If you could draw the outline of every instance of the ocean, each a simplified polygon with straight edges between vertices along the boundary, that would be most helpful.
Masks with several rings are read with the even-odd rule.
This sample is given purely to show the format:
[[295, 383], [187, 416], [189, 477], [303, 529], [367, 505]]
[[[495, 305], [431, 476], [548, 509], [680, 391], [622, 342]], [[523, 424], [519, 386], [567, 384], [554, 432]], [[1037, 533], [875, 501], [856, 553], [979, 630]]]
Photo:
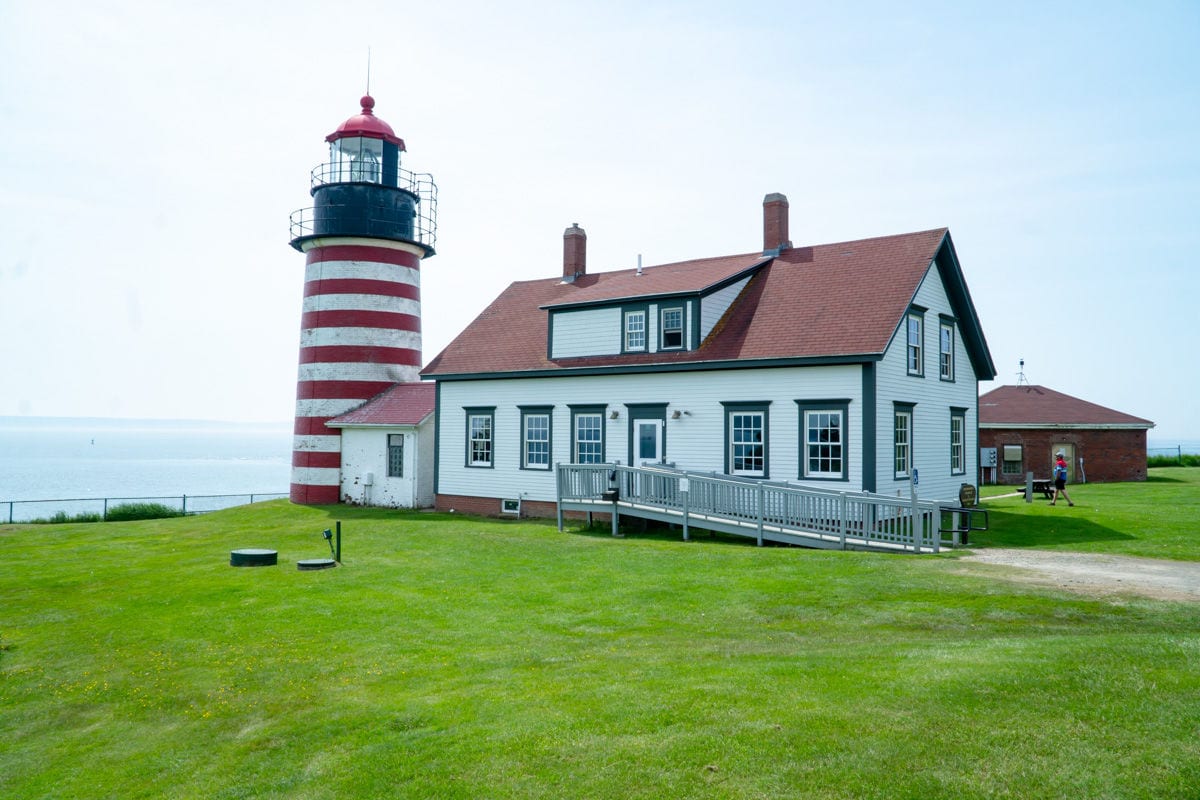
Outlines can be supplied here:
[[61, 499], [106, 498], [131, 498], [288, 493], [292, 442], [291, 422], [274, 424], [87, 418], [0, 417], [0, 502]]

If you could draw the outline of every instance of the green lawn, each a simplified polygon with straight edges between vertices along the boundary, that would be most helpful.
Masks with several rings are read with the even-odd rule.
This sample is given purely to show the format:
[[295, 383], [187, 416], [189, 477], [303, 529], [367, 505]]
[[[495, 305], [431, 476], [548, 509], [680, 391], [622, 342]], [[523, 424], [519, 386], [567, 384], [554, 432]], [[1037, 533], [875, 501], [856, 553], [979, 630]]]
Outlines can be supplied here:
[[[550, 523], [346, 508], [301, 508], [279, 501], [191, 518], [91, 525], [0, 526], [0, 604], [0, 797], [23, 798], [1010, 798], [1197, 798], [1200, 766], [1200, 606], [1135, 599], [1092, 599], [960, 573], [955, 552], [933, 557], [811, 551], [716, 537], [641, 534], [613, 540], [603, 529], [557, 532]], [[1077, 508], [1048, 508], [996, 499], [989, 544], [1046, 546], [1071, 514], [1113, 534], [1078, 536], [1078, 546], [1184, 556], [1181, 531], [1200, 470], [1172, 471], [1145, 484], [1078, 487]], [[329, 554], [319, 531], [343, 520], [345, 565], [333, 570], [300, 573], [294, 562]], [[277, 567], [231, 568], [228, 552], [245, 546], [278, 549]], [[1166, 520], [1149, 527], [1121, 527], [1152, 512]], [[1116, 496], [1135, 506], [1142, 494], [1145, 513], [1116, 509]]]
[[1151, 468], [1145, 483], [1093, 484], [1068, 485], [1067, 491], [1076, 505], [1071, 507], [1061, 500], [1053, 507], [1040, 495], [1030, 504], [1022, 497], [990, 497], [983, 502], [989, 513], [991, 531], [974, 535], [974, 541], [982, 545], [1054, 549], [1142, 556], [1182, 560], [1200, 560], [1200, 468]]

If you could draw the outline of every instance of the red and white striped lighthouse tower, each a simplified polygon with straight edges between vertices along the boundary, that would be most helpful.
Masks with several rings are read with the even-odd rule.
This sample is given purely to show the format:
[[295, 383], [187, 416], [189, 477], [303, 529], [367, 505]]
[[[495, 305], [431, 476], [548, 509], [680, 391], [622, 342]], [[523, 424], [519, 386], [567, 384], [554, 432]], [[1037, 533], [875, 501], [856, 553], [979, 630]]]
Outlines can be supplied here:
[[291, 245], [306, 255], [290, 497], [297, 504], [327, 504], [339, 502], [341, 462], [341, 430], [327, 427], [326, 422], [357, 407], [396, 383], [417, 381], [421, 364], [420, 260], [433, 255], [436, 241], [436, 187], [430, 175], [413, 173], [399, 166], [405, 145], [388, 124], [373, 114], [374, 100], [370, 95], [361, 98], [361, 111], [328, 136], [330, 160], [312, 170], [313, 206], [291, 215]]

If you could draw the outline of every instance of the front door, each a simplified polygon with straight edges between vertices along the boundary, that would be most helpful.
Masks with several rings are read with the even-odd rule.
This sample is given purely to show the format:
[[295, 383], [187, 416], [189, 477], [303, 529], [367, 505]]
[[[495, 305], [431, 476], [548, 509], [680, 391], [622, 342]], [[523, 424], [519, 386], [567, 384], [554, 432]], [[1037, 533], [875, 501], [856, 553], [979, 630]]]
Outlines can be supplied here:
[[633, 423], [634, 445], [634, 466], [657, 463], [663, 461], [662, 444], [662, 421], [657, 419], [634, 418]]

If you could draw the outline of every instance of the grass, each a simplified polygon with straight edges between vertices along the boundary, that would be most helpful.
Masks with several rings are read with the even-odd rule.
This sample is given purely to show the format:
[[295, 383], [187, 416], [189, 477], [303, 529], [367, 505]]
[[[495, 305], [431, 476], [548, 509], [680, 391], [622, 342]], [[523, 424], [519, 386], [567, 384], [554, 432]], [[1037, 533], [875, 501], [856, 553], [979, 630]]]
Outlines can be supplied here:
[[123, 522], [136, 520], [169, 518], [185, 516], [185, 512], [167, 505], [158, 503], [124, 503], [108, 508], [105, 515], [94, 512], [86, 512], [70, 515], [62, 511], [57, 512], [49, 518], [29, 520], [30, 524], [95, 523], [100, 522]]
[[1145, 483], [1093, 484], [1069, 485], [1067, 490], [1076, 505], [1072, 508], [1060, 501], [1054, 508], [1040, 495], [1030, 504], [1021, 497], [988, 497], [985, 506], [989, 511], [991, 531], [972, 535], [972, 541], [982, 545], [1053, 549], [1142, 556], [1182, 560], [1200, 560], [1200, 543], [1196, 540], [1200, 525], [1200, 468], [1150, 468]]
[[[1041, 798], [1046, 797], [1195, 798], [1200, 779], [1200, 637], [1195, 604], [1085, 598], [963, 574], [955, 554], [927, 557], [810, 551], [700, 535], [688, 545], [663, 532], [612, 539], [603, 529], [558, 532], [548, 523], [349, 508], [304, 508], [274, 501], [197, 517], [99, 525], [0, 526], [6, 564], [0, 576], [0, 796], [28, 798]], [[1175, 540], [1174, 524], [1125, 531], [1105, 488], [1088, 486], [1071, 510], [989, 501], [997, 545], [1023, 525], [1036, 529], [1087, 513], [1127, 539], [1084, 540], [1155, 552], [1157, 539]], [[1181, 483], [1158, 480], [1115, 488], [1181, 514], [1195, 476]], [[343, 567], [300, 573], [293, 562], [329, 554], [320, 532], [343, 520]], [[229, 552], [247, 546], [279, 550], [278, 567], [231, 568]]]

